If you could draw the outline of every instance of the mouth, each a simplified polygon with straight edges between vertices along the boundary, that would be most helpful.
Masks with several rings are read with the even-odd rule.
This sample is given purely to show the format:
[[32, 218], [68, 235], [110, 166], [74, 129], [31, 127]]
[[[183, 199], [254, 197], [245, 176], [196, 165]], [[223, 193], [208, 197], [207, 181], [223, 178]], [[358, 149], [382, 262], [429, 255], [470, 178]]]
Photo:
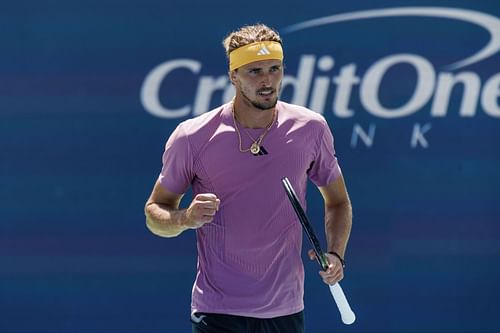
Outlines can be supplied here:
[[272, 95], [273, 93], [274, 95], [274, 89], [268, 88], [270, 89], [262, 89], [258, 91], [257, 92], [257, 93], [259, 96], [268, 97]]

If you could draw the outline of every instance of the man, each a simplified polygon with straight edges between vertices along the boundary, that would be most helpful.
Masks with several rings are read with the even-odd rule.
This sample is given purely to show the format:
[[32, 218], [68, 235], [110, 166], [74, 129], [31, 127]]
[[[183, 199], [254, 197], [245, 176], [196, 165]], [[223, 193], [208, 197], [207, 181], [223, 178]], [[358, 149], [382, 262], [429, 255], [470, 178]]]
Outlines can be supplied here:
[[[330, 268], [320, 274], [326, 284], [333, 284], [343, 278], [343, 259], [351, 227], [351, 207], [341, 172], [334, 154], [333, 137], [326, 122], [322, 116], [302, 107], [278, 101], [283, 75], [283, 55], [281, 39], [276, 32], [264, 25], [245, 26], [227, 36], [223, 43], [229, 59], [229, 78], [237, 91], [233, 101], [202, 115], [181, 123], [168, 139], [163, 157], [163, 168], [145, 208], [148, 227], [154, 234], [165, 237], [173, 237], [188, 229], [197, 229], [198, 266], [192, 293], [191, 317], [193, 333], [233, 332], [237, 333], [254, 332], [293, 333], [304, 332], [303, 305], [304, 273], [301, 258], [302, 230], [280, 181], [282, 177], [288, 177], [304, 206], [308, 177], [319, 189], [325, 201], [325, 224], [328, 246]], [[194, 198], [187, 209], [179, 209], [179, 202], [190, 185], [193, 190]], [[309, 256], [314, 260], [314, 253], [309, 250]]]

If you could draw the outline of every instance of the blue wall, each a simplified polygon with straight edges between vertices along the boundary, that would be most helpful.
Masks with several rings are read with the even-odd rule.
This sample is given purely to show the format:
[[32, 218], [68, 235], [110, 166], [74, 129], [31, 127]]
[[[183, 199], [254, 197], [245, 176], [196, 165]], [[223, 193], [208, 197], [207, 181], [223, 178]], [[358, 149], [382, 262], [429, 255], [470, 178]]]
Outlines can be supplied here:
[[[345, 1], [237, 3], [229, 1], [19, 1], [1, 5], [0, 17], [0, 332], [189, 332], [189, 300], [196, 264], [195, 235], [190, 231], [173, 240], [155, 237], [145, 229], [143, 207], [160, 169], [164, 142], [178, 122], [219, 104], [231, 95], [224, 78], [227, 66], [221, 41], [228, 32], [243, 24], [263, 22], [280, 30], [285, 43], [286, 82], [282, 99], [307, 105], [324, 114], [334, 132], [338, 155], [354, 207], [354, 225], [346, 259], [348, 264], [342, 285], [359, 319], [353, 326], [343, 326], [327, 289], [317, 276], [317, 264], [306, 261], [306, 326], [309, 333], [336, 332], [499, 332], [497, 316], [500, 305], [499, 271], [500, 241], [500, 53], [500, 4], [490, 1]], [[309, 213], [320, 232], [322, 212], [320, 194], [311, 186], [309, 193]], [[307, 27], [298, 23], [333, 15], [326, 24]], [[170, 64], [184, 64], [194, 65], [160, 73]], [[220, 86], [208, 94], [211, 82]], [[208, 96], [206, 107], [200, 101]]]

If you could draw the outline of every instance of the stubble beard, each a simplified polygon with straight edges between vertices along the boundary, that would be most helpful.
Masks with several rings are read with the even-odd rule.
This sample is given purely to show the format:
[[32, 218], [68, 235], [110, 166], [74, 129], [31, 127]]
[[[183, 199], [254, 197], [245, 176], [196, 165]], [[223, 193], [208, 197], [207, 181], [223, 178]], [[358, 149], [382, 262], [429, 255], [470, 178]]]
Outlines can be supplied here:
[[[267, 110], [271, 109], [275, 107], [278, 101], [280, 92], [281, 90], [281, 82], [280, 84], [277, 91], [276, 97], [272, 100], [268, 102], [259, 102], [248, 97], [248, 96], [244, 91], [242, 88], [240, 91], [242, 95], [245, 99], [248, 102], [254, 107], [257, 109], [262, 110]], [[257, 93], [258, 95], [258, 90]]]

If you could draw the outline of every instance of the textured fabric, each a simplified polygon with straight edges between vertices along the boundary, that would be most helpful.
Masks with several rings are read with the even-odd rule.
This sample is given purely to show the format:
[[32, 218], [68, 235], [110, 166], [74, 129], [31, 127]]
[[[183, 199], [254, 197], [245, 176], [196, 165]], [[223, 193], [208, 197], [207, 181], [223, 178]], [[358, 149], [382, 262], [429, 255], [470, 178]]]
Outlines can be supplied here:
[[[266, 155], [253, 155], [249, 152], [243, 153], [239, 151], [239, 144], [232, 117], [232, 104], [228, 104], [180, 124], [168, 140], [163, 158], [163, 168], [160, 175], [160, 183], [169, 191], [182, 194], [191, 186], [195, 195], [199, 193], [214, 193], [221, 201], [220, 208], [212, 221], [197, 230], [198, 270], [192, 293], [192, 312], [207, 312], [266, 318], [293, 314], [303, 309], [303, 288], [304, 276], [301, 258], [302, 234], [301, 226], [282, 187], [281, 178], [287, 176], [305, 209], [305, 193], [308, 176], [317, 186], [324, 186], [335, 180], [341, 172], [334, 154], [333, 137], [326, 122], [322, 116], [299, 106], [278, 102], [276, 121], [263, 140]], [[263, 129], [240, 129], [244, 148], [248, 148], [252, 142], [249, 136], [258, 137]]]

